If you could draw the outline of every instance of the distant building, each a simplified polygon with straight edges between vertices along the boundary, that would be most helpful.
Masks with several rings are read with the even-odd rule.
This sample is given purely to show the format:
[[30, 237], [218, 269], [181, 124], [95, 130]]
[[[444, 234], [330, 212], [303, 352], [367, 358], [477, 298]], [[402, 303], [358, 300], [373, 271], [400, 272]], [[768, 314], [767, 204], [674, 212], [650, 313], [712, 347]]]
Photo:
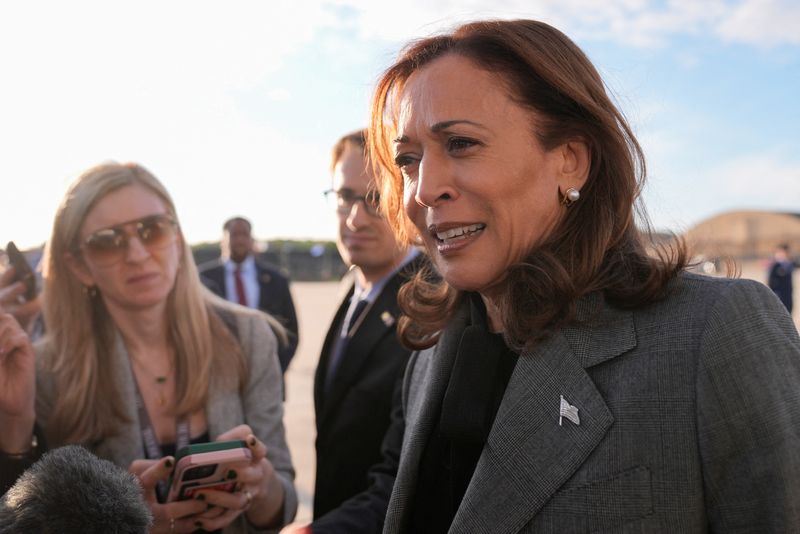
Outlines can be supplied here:
[[706, 259], [727, 258], [742, 261], [770, 258], [778, 245], [784, 243], [788, 244], [793, 254], [800, 252], [800, 213], [757, 211], [733, 211], [718, 215], [701, 222], [686, 232], [684, 236], [692, 254]]

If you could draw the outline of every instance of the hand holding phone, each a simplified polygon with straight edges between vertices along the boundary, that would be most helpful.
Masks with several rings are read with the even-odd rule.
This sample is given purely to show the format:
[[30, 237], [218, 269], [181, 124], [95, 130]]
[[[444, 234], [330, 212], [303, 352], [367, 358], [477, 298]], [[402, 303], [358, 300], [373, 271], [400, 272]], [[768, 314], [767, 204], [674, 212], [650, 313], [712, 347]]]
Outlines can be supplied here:
[[176, 464], [169, 483], [168, 502], [190, 499], [200, 490], [213, 490], [233, 492], [237, 481], [229, 476], [233, 469], [247, 466], [251, 461], [252, 453], [243, 440], [232, 440], [191, 445], [180, 450], [175, 457]]
[[6, 253], [8, 257], [10, 265], [14, 267], [14, 281], [22, 282], [25, 286], [25, 291], [22, 295], [27, 302], [35, 298], [37, 292], [36, 283], [36, 279], [34, 273], [23, 254], [19, 250], [13, 241], [9, 241], [6, 247]]

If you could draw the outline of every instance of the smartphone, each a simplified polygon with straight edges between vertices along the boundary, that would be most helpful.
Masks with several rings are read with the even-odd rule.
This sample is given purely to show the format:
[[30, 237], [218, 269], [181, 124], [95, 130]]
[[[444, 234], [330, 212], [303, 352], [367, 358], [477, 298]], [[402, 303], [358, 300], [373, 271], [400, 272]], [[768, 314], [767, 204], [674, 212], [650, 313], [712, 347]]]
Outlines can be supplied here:
[[193, 498], [197, 491], [209, 489], [233, 492], [237, 481], [228, 478], [229, 470], [248, 465], [252, 457], [251, 451], [243, 440], [232, 440], [191, 445], [178, 451], [175, 457], [175, 467], [169, 481], [168, 502]]
[[14, 280], [23, 282], [25, 286], [25, 290], [23, 296], [27, 302], [35, 298], [37, 291], [36, 282], [36, 278], [33, 271], [28, 263], [26, 258], [18, 249], [13, 241], [9, 241], [6, 247], [6, 253], [8, 257], [10, 265], [14, 267], [15, 273]]

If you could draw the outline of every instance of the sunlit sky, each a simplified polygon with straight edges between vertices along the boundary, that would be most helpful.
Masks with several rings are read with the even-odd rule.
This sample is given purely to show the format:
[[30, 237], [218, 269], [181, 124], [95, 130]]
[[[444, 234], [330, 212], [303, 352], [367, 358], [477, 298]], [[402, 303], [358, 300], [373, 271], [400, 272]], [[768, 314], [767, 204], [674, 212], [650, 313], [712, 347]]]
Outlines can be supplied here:
[[24, 248], [42, 243], [50, 233], [53, 214], [68, 184], [84, 169], [107, 159], [141, 162], [163, 181], [174, 197], [189, 242], [217, 240], [223, 219], [238, 213], [252, 219], [256, 237], [333, 239], [336, 227], [320, 193], [329, 186], [328, 151], [339, 135], [364, 125], [373, 83], [406, 41], [453, 27], [456, 23], [481, 18], [536, 18], [551, 23], [572, 37], [594, 61], [635, 129], [648, 157], [649, 180], [644, 199], [656, 228], [680, 232], [707, 217], [731, 209], [765, 209], [800, 212], [800, 1], [790, 0], [679, 1], [614, 0], [372, 1], [136, 1], [2, 2], [0, 10], [0, 248], [11, 238]]

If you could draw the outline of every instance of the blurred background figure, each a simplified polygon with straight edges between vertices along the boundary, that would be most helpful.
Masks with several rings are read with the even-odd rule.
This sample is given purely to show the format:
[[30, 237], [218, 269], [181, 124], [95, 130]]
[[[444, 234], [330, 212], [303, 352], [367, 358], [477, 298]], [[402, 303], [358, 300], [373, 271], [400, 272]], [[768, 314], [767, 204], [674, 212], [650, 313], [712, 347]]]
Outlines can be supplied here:
[[0, 534], [40, 533], [45, 534], [79, 533], [94, 534], [146, 534], [152, 523], [152, 517], [142, 495], [141, 488], [134, 476], [108, 461], [100, 459], [82, 447], [72, 445], [55, 449], [47, 453], [24, 473], [0, 501]]
[[782, 244], [775, 250], [773, 261], [770, 266], [768, 276], [768, 285], [778, 297], [790, 313], [793, 311], [793, 282], [792, 278], [795, 265], [789, 253], [789, 248], [788, 244]]
[[288, 341], [281, 344], [278, 351], [282, 372], [286, 371], [299, 343], [298, 323], [294, 306], [289, 287], [289, 280], [277, 269], [259, 260], [255, 254], [251, 222], [243, 217], [237, 216], [226, 221], [223, 226], [223, 237], [221, 243], [221, 258], [199, 266], [202, 281], [208, 288], [221, 297], [238, 304], [263, 311], [273, 316], [286, 328]]

